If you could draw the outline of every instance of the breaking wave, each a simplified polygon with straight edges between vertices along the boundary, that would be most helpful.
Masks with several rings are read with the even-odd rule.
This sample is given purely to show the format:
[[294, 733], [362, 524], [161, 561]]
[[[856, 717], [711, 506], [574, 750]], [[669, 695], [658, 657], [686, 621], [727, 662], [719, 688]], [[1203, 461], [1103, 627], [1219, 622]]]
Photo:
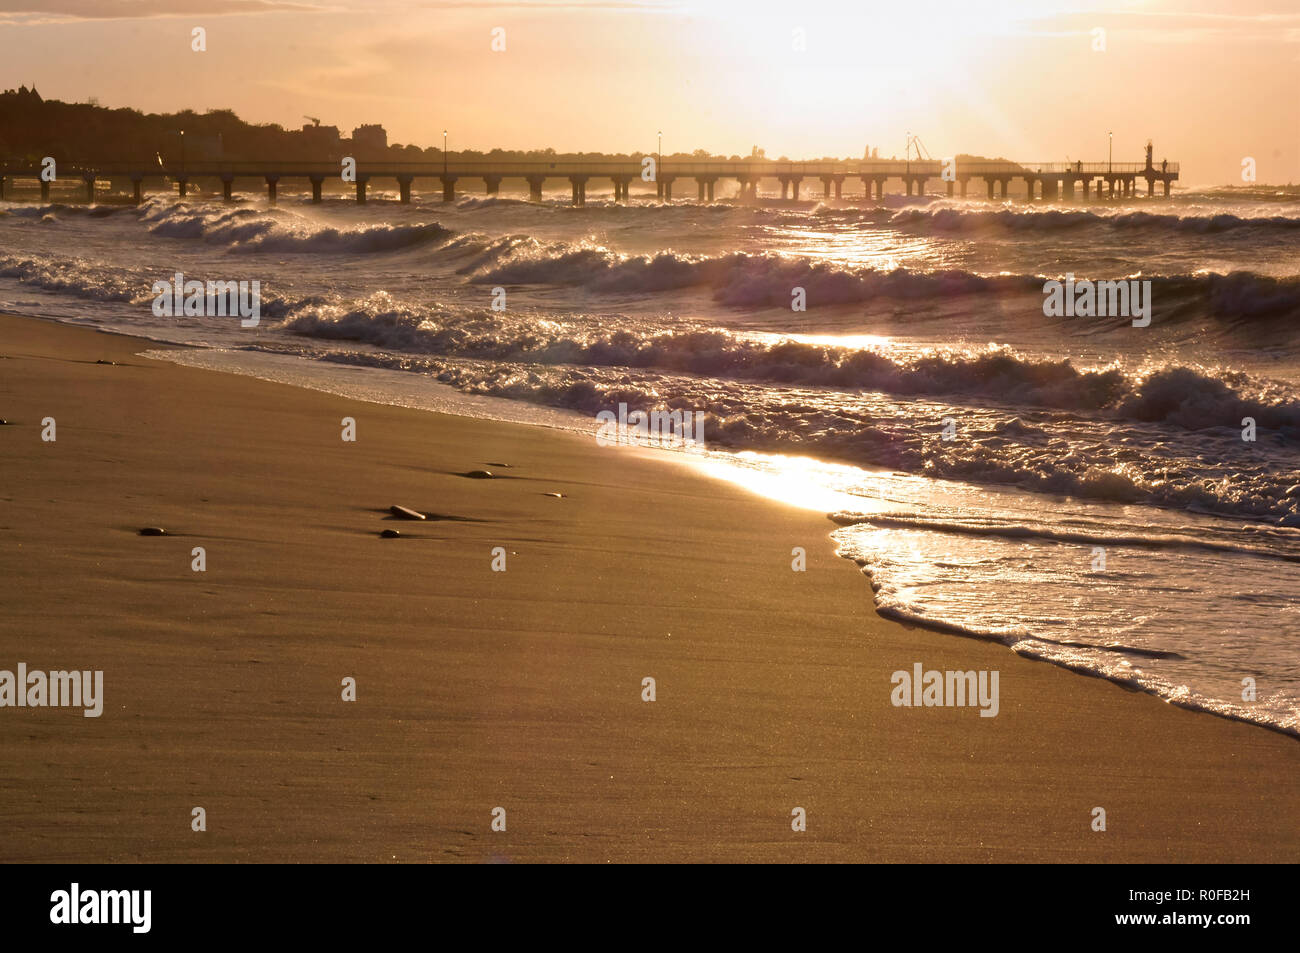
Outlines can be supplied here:
[[972, 209], [947, 206], [901, 208], [888, 220], [891, 225], [902, 228], [925, 229], [947, 233], [976, 233], [992, 229], [1047, 232], [1085, 228], [1104, 228], [1118, 230], [1164, 230], [1187, 234], [1211, 234], [1243, 229], [1279, 230], [1288, 231], [1300, 228], [1300, 217], [1280, 215], [1266, 216], [1242, 216], [1225, 212], [1198, 214], [1157, 213], [1144, 211], [1110, 212], [1079, 209], [1050, 208], [1041, 210], [991, 209]]
[[142, 215], [151, 233], [161, 237], [195, 239], [234, 250], [292, 253], [367, 254], [399, 251], [446, 241], [453, 233], [437, 223], [396, 225], [382, 224], [345, 229], [322, 225], [291, 212], [273, 212], [250, 208], [216, 209], [210, 206], [193, 206], [181, 204], [155, 204], [145, 208]]

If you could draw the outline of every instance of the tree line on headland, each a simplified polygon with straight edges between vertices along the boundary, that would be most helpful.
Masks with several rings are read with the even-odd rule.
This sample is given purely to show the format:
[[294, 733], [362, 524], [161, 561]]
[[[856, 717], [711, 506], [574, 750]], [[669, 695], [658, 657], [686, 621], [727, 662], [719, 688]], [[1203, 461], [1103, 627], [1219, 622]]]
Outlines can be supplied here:
[[[346, 136], [335, 126], [320, 125], [316, 119], [295, 130], [276, 124], [253, 124], [240, 119], [231, 109], [215, 109], [200, 113], [190, 110], [173, 113], [146, 113], [130, 108], [106, 108], [94, 102], [74, 103], [43, 99], [34, 87], [0, 92], [0, 162], [38, 162], [47, 155], [69, 163], [125, 162], [168, 163], [205, 160], [337, 161], [346, 156], [369, 161], [384, 159], [403, 162], [442, 161], [442, 148], [389, 143], [381, 125], [362, 125]], [[582, 158], [637, 161], [644, 153], [559, 153], [553, 148], [526, 150], [449, 150], [456, 157], [515, 161]], [[732, 161], [767, 158], [756, 145], [749, 156], [713, 154], [704, 149], [664, 155], [664, 159]], [[824, 157], [808, 161], [841, 161], [842, 157]]]

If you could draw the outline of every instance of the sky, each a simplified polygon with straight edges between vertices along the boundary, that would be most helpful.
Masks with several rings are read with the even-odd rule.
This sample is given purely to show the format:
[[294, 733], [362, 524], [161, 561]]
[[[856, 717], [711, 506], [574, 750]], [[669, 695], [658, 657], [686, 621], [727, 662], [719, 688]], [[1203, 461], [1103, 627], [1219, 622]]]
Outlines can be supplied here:
[[[35, 84], [44, 97], [161, 112], [231, 108], [246, 120], [298, 127], [308, 115], [348, 132], [360, 123], [381, 123], [392, 142], [439, 146], [446, 128], [451, 149], [554, 148], [560, 151], [650, 152], [661, 129], [665, 154], [703, 148], [713, 153], [748, 155], [755, 144], [773, 158], [861, 157], [866, 146], [901, 157], [910, 132], [937, 158], [966, 152], [1030, 162], [1104, 161], [1112, 132], [1115, 161], [1141, 161], [1146, 140], [1155, 142], [1155, 158], [1182, 161], [1183, 185], [1241, 183], [1242, 160], [1252, 157], [1261, 183], [1300, 183], [1300, 0], [927, 0], [926, 4], [871, 0], [457, 0], [0, 0], [0, 88]], [[193, 28], [206, 30], [206, 51], [191, 49]]]

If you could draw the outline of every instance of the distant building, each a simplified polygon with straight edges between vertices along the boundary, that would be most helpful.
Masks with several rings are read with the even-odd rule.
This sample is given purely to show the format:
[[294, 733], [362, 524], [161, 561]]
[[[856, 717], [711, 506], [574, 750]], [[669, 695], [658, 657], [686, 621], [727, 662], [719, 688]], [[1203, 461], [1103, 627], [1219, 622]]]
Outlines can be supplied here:
[[25, 86], [21, 86], [18, 90], [9, 89], [4, 91], [4, 97], [15, 97], [22, 103], [28, 105], [38, 105], [44, 103], [42, 98], [34, 86], [30, 90]]
[[310, 152], [333, 156], [338, 152], [341, 139], [340, 129], [336, 126], [324, 126], [316, 124], [303, 124], [300, 135], [302, 143]]
[[386, 152], [388, 147], [387, 134], [381, 124], [370, 124], [357, 127], [352, 132], [352, 143], [354, 151], [360, 154], [376, 154]]

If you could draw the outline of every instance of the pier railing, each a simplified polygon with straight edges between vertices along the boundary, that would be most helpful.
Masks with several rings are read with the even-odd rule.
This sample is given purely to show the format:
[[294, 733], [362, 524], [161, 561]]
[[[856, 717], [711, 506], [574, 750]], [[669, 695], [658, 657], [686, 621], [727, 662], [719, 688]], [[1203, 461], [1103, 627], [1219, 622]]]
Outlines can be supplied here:
[[[492, 177], [642, 176], [642, 160], [598, 160], [572, 159], [501, 161], [489, 159], [458, 159], [452, 156], [446, 161], [398, 162], [385, 159], [359, 159], [356, 163], [357, 172], [368, 176], [457, 177]], [[939, 177], [944, 169], [944, 160], [852, 160], [832, 162], [781, 162], [773, 160], [680, 160], [666, 157], [658, 162], [658, 176], [691, 176], [791, 178], [921, 175]], [[337, 177], [340, 173], [341, 161], [255, 160], [171, 160], [160, 163], [156, 159], [133, 161], [71, 161], [58, 164], [61, 172], [101, 176], [134, 175], [178, 177], [227, 176]], [[1149, 170], [1145, 163], [957, 161], [954, 170], [957, 176], [1090, 174], [1095, 176], [1141, 174]], [[0, 161], [0, 175], [29, 176], [40, 174], [40, 164], [23, 160]], [[1154, 173], [1179, 173], [1179, 162], [1153, 165]]]

